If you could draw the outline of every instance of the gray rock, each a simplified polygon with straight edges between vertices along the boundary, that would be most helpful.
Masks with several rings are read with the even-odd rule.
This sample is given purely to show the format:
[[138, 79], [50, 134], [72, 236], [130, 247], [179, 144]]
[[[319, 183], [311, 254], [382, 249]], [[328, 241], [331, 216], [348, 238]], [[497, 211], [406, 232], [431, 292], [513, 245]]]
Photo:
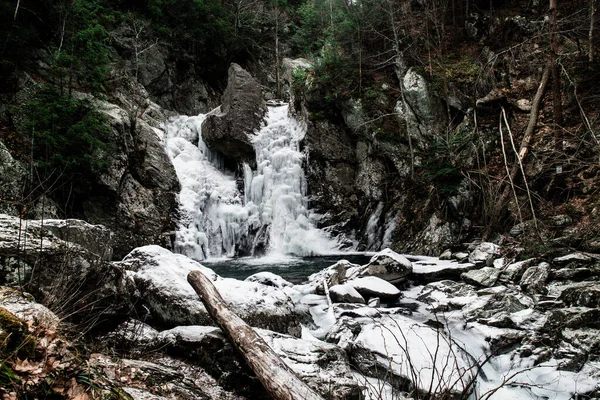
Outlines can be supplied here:
[[571, 306], [575, 306], [595, 308], [600, 308], [600, 282], [582, 282], [580, 283], [571, 285], [563, 290], [559, 298], [561, 300], [567, 305]]
[[[0, 284], [5, 284], [19, 286], [33, 293], [41, 304], [59, 309], [75, 318], [84, 316], [90, 312], [89, 304], [94, 304], [94, 312], [110, 315], [128, 313], [131, 305], [129, 294], [131, 283], [118, 267], [113, 267], [100, 256], [91, 252], [77, 243], [63, 240], [55, 235], [38, 220], [24, 220], [0, 214], [0, 280]], [[77, 223], [81, 236], [77, 239], [97, 238], [96, 234], [105, 230], [100, 227], [94, 227], [83, 222]], [[68, 222], [52, 221], [59, 226], [66, 226]], [[99, 245], [98, 249], [101, 253], [101, 244], [90, 239], [90, 243]], [[91, 232], [85, 232], [86, 227], [90, 228]]]
[[433, 94], [428, 85], [424, 77], [417, 73], [415, 69], [411, 68], [406, 72], [402, 82], [404, 97], [404, 101], [401, 118], [405, 120], [408, 133], [415, 140], [414, 144], [420, 148], [427, 148], [432, 139], [439, 132], [443, 131], [442, 127], [446, 120], [441, 103]]
[[[351, 374], [351, 370], [345, 353], [338, 347], [327, 343], [314, 341], [307, 341], [290, 336], [263, 329], [255, 330], [265, 341], [302, 380], [327, 398], [337, 398], [360, 399], [361, 387]], [[159, 336], [159, 341], [168, 347], [172, 353], [191, 359], [200, 360], [202, 366], [222, 380], [228, 381], [241, 380], [250, 381], [253, 374], [249, 371], [241, 357], [232, 348], [224, 334], [217, 328], [202, 326], [181, 326], [170, 330], [161, 332]], [[229, 386], [233, 386], [234, 382], [229, 382]]]
[[0, 141], [0, 198], [4, 201], [0, 201], [0, 213], [5, 213], [11, 215], [19, 215], [19, 204], [23, 199], [25, 185], [27, 177], [27, 172], [20, 162], [14, 159], [2, 141]]
[[581, 264], [590, 264], [593, 260], [591, 257], [582, 253], [572, 253], [564, 256], [554, 258], [553, 263], [557, 265], [563, 265], [574, 262]]
[[[465, 352], [446, 338], [443, 332], [404, 316], [396, 313], [397, 309], [375, 310], [368, 306], [351, 310], [355, 317], [351, 320], [346, 317], [339, 317], [338, 321], [331, 330], [327, 340], [336, 343], [341, 347], [351, 349], [350, 353], [351, 363], [364, 375], [380, 378], [380, 371], [386, 371], [387, 381], [391, 383], [397, 391], [416, 390], [422, 393], [427, 393], [431, 387], [436, 394], [442, 397], [449, 392], [453, 395], [459, 394], [474, 377], [470, 371], [471, 361]], [[438, 343], [434, 353], [426, 349], [426, 343]], [[424, 367], [428, 370], [428, 374], [420, 374]], [[456, 384], [449, 385], [443, 382], [452, 382]]]
[[358, 276], [362, 277], [369, 276], [374, 276], [392, 283], [398, 283], [404, 280], [412, 273], [413, 269], [412, 263], [405, 257], [395, 252], [388, 248], [387, 248], [375, 254], [370, 260], [369, 263], [362, 268]]
[[101, 225], [93, 225], [81, 220], [73, 219], [60, 220], [58, 219], [47, 219], [43, 221], [43, 227], [51, 232], [58, 238], [67, 242], [75, 243], [81, 246], [87, 250], [103, 259], [111, 261], [112, 256], [112, 251], [113, 233], [108, 229]]
[[60, 218], [60, 213], [58, 205], [51, 199], [45, 195], [41, 195], [35, 202], [32, 208], [30, 208], [28, 213], [28, 217], [34, 219], [56, 219]]
[[490, 287], [495, 285], [501, 273], [501, 270], [491, 267], [485, 267], [478, 270], [472, 270], [461, 274], [461, 278], [467, 283], [481, 286]]
[[526, 269], [532, 265], [536, 260], [534, 257], [529, 259], [509, 264], [503, 269], [499, 280], [504, 283], [511, 282], [518, 282], [521, 278]]
[[550, 273], [549, 264], [544, 262], [538, 265], [539, 266], [530, 267], [525, 271], [520, 281], [520, 285], [522, 289], [526, 292], [531, 293], [539, 293], [543, 294], [547, 292], [545, 284], [549, 277]]
[[336, 285], [329, 288], [329, 292], [332, 302], [337, 303], [360, 303], [364, 304], [365, 300], [351, 285], [347, 284], [342, 284], [340, 285]]
[[439, 262], [438, 258], [419, 256], [410, 256], [413, 264], [413, 269], [412, 278], [420, 282], [425, 283], [433, 282], [446, 279], [459, 280], [462, 273], [478, 268], [477, 265], [470, 263], [450, 261]]
[[588, 278], [592, 276], [593, 274], [592, 270], [589, 268], [580, 267], [582, 268], [563, 268], [556, 270], [551, 271], [551, 279], [558, 280], [566, 280], [581, 281]]
[[233, 62], [228, 70], [228, 84], [223, 96], [221, 107], [219, 111], [208, 116], [203, 124], [202, 135], [204, 142], [210, 147], [237, 161], [255, 163], [254, 148], [250, 138], [259, 127], [265, 113], [266, 108], [262, 95], [260, 84], [246, 71]]
[[439, 255], [439, 259], [442, 260], [451, 260], [452, 258], [452, 253], [450, 249], [448, 249], [443, 252], [443, 253]]
[[24, 321], [49, 329], [56, 329], [60, 323], [58, 316], [49, 309], [41, 304], [37, 303], [33, 297], [29, 294], [16, 289], [0, 286], [0, 306]]
[[470, 253], [464, 252], [457, 252], [452, 254], [452, 257], [458, 261], [464, 261], [468, 260], [469, 254]]
[[434, 312], [442, 312], [452, 310], [460, 309], [476, 300], [478, 295], [473, 286], [462, 282], [457, 282], [450, 280], [444, 280], [430, 283], [423, 287], [416, 299], [429, 305]]
[[490, 266], [495, 258], [500, 254], [500, 247], [493, 243], [487, 242], [483, 242], [478, 245], [469, 255], [469, 262], [474, 263], [482, 263], [488, 266]]

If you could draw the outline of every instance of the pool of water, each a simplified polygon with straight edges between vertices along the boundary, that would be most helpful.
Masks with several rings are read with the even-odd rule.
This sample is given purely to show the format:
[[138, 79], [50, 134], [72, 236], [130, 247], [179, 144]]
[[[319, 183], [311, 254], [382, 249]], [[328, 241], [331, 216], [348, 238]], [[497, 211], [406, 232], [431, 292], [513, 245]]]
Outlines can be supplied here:
[[205, 260], [201, 262], [204, 266], [212, 269], [220, 276], [242, 280], [253, 274], [260, 272], [272, 272], [293, 283], [298, 284], [304, 282], [308, 276], [325, 268], [336, 263], [338, 260], [345, 259], [353, 263], [362, 265], [367, 263], [373, 255], [372, 253], [351, 253], [347, 254], [309, 257], [269, 257], [255, 258], [247, 257], [231, 259]]

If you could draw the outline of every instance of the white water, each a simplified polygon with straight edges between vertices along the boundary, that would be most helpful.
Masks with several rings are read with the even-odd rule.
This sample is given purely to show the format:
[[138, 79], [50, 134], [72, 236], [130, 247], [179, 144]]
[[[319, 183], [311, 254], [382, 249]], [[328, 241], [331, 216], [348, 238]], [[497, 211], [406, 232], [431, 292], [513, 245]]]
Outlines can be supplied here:
[[326, 233], [314, 227], [314, 216], [310, 213], [306, 196], [306, 181], [302, 165], [305, 156], [300, 152], [299, 144], [306, 132], [305, 126], [288, 115], [288, 105], [269, 108], [265, 124], [253, 139], [257, 168], [254, 172], [248, 165], [244, 165], [244, 194], [239, 192], [234, 174], [224, 170], [222, 159], [205, 145], [201, 137], [201, 125], [205, 115], [193, 117], [181, 116], [170, 120], [165, 127], [165, 148], [174, 165], [181, 184], [180, 201], [181, 222], [176, 237], [176, 251], [198, 260], [222, 257], [232, 257], [243, 253], [252, 255], [256, 249], [266, 248], [268, 255], [288, 255], [305, 256], [329, 254], [335, 251], [338, 246]]

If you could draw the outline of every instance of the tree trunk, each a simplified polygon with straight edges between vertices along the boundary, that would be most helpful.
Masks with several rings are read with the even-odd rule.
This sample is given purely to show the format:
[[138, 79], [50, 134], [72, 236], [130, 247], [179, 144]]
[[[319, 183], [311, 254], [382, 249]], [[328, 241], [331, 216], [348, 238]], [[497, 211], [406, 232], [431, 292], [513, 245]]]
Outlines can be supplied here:
[[227, 305], [209, 278], [199, 271], [193, 271], [188, 274], [188, 281], [200, 297], [208, 312], [212, 318], [230, 339], [233, 345], [240, 353], [261, 382], [271, 397], [275, 400], [324, 400], [321, 396], [303, 382], [297, 376], [250, 326], [229, 309]]
[[[508, 177], [509, 181], [514, 181], [519, 168], [519, 164], [523, 161], [527, 154], [529, 145], [533, 137], [534, 130], [538, 119], [541, 101], [543, 97], [550, 75], [550, 71], [547, 67], [543, 73], [541, 81], [533, 101], [528, 124], [520, 146], [516, 161], [512, 168]], [[511, 187], [509, 185], [504, 188], [501, 195], [493, 206], [491, 212], [490, 220], [486, 229], [483, 235], [483, 240], [487, 240], [491, 234], [494, 227], [498, 222], [502, 211], [511, 194]]]
[[596, 0], [590, 0], [590, 16], [589, 39], [589, 60], [590, 66], [594, 61], [594, 31], [595, 15], [596, 7], [595, 9]]
[[558, 52], [557, 17], [558, 12], [557, 7], [557, 0], [550, 0], [550, 8], [549, 13], [550, 25], [551, 49], [550, 53], [551, 59], [552, 76], [553, 84], [553, 100], [554, 130], [555, 144], [558, 148], [560, 146], [561, 138], [560, 130], [562, 129], [562, 110], [561, 91], [560, 74], [558, 62]]

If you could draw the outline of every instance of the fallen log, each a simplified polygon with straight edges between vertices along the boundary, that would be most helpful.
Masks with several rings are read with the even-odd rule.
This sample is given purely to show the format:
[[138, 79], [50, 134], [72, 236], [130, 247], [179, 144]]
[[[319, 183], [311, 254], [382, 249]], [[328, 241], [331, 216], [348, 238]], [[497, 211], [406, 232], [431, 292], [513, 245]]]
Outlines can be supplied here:
[[193, 271], [188, 274], [187, 280], [199, 296], [211, 317], [223, 331], [248, 364], [271, 397], [276, 400], [322, 400], [324, 399], [300, 379], [265, 342], [258, 334], [229, 308], [209, 278], [199, 271]]

